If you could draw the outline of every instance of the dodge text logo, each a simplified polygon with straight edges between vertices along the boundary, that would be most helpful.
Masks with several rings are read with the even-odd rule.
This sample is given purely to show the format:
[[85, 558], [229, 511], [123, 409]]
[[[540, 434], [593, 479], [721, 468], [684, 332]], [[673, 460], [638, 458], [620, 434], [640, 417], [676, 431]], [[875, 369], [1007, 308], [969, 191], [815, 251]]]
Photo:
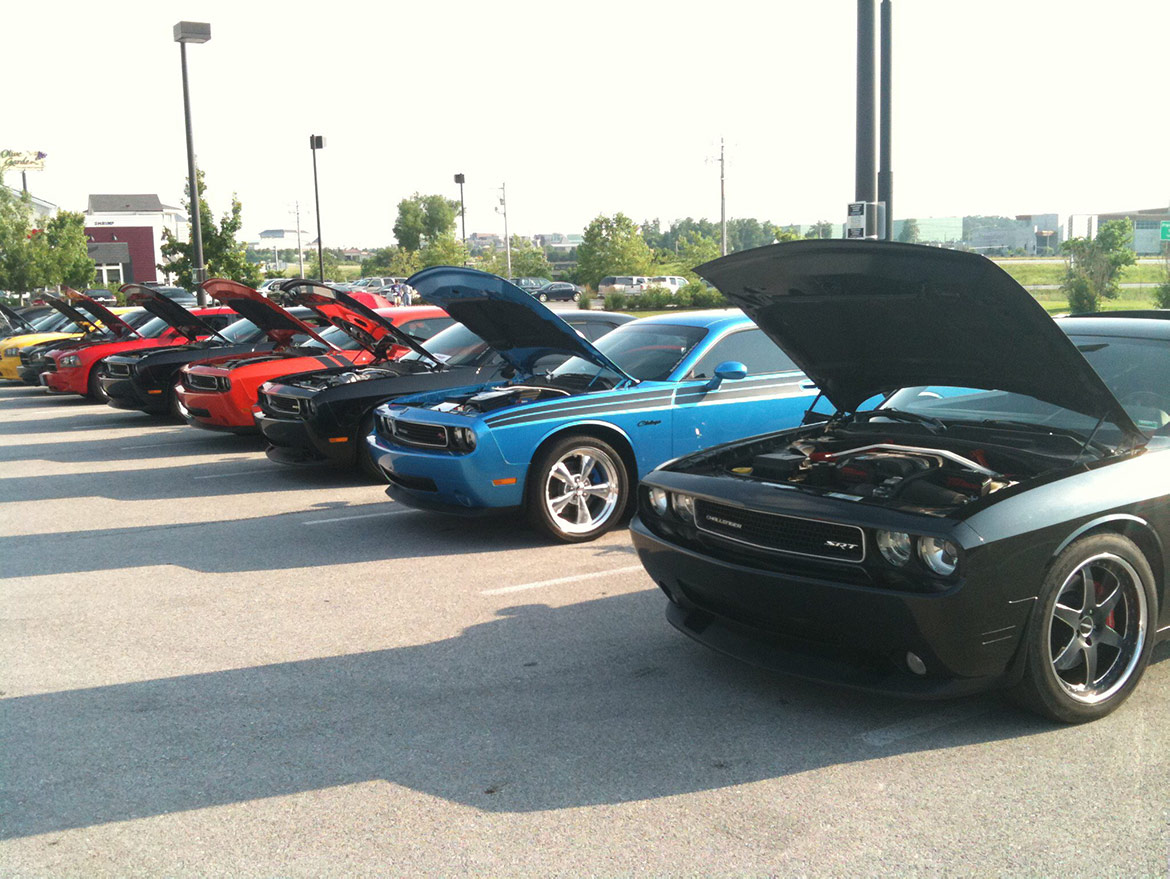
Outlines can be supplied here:
[[858, 544], [854, 543], [840, 542], [836, 541], [826, 540], [823, 544], [828, 547], [848, 550], [852, 550], [858, 548]]

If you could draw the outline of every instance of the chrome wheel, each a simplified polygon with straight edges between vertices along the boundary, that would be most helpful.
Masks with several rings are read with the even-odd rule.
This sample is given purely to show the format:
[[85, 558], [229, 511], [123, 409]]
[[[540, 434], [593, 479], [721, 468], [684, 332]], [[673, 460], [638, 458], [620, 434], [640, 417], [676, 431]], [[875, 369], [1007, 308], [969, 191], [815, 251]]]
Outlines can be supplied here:
[[571, 448], [555, 459], [545, 476], [542, 495], [546, 513], [556, 529], [567, 535], [581, 535], [600, 529], [617, 513], [621, 496], [620, 464], [606, 452], [594, 446], [581, 446]]
[[1067, 577], [1060, 588], [1047, 625], [1048, 658], [1058, 685], [1071, 699], [1086, 705], [1093, 705], [1109, 699], [1124, 687], [1138, 666], [1143, 654], [1149, 613], [1145, 590], [1140, 576], [1130, 563], [1114, 553], [1104, 552], [1093, 556], [1080, 563]]

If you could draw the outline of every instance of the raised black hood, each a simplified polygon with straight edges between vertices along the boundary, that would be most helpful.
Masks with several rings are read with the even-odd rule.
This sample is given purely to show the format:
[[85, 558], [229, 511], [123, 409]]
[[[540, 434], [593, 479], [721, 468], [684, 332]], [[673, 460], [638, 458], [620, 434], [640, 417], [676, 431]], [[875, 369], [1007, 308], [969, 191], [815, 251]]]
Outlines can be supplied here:
[[500, 277], [469, 268], [438, 266], [417, 272], [407, 281], [425, 301], [443, 308], [450, 317], [466, 326], [514, 366], [525, 372], [532, 372], [537, 359], [555, 352], [580, 357], [631, 381], [628, 375], [573, 328], [530, 294]]
[[13, 335], [18, 333], [25, 334], [37, 333], [36, 327], [30, 322], [18, 313], [6, 305], [0, 302], [0, 312], [10, 329], [3, 334], [8, 335]]
[[137, 284], [125, 284], [119, 290], [126, 294], [128, 303], [142, 307], [168, 324], [187, 339], [193, 340], [200, 336], [214, 337], [220, 335], [213, 327], [178, 303], [152, 288]]
[[980, 255], [932, 247], [884, 242], [835, 240], [782, 243], [741, 252], [703, 264], [695, 269], [749, 315], [819, 387], [839, 410], [850, 411], [875, 394], [906, 387], [929, 385], [967, 387], [1021, 393], [1076, 412], [1110, 421], [1135, 438], [1143, 436], [1111, 391], [1037, 301], [1001, 268]]

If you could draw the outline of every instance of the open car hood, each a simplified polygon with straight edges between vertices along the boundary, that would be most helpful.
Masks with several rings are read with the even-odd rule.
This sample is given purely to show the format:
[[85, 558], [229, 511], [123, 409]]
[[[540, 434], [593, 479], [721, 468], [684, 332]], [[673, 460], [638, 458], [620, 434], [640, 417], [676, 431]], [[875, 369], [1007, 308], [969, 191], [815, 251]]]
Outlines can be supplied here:
[[139, 337], [139, 333], [129, 324], [102, 304], [75, 290], [66, 287], [62, 290], [70, 302], [89, 314], [111, 332], [116, 339], [121, 340], [135, 337]]
[[472, 269], [440, 266], [421, 270], [406, 282], [425, 300], [444, 309], [450, 317], [464, 325], [486, 342], [512, 365], [525, 372], [532, 372], [536, 360], [545, 355], [557, 353], [580, 357], [631, 381], [628, 375], [573, 328], [531, 295], [500, 277]]
[[1136, 438], [1144, 436], [1097, 373], [1034, 298], [998, 266], [980, 255], [932, 247], [884, 242], [827, 240], [783, 243], [741, 252], [700, 265], [694, 270], [716, 286], [780, 346], [840, 411], [852, 411], [872, 395], [901, 388], [928, 385], [965, 387], [1021, 393], [1070, 410], [1109, 421]]
[[249, 320], [258, 327], [278, 346], [288, 345], [295, 334], [305, 333], [330, 349], [336, 347], [320, 337], [313, 328], [250, 287], [227, 279], [212, 278], [199, 285], [211, 296]]
[[213, 327], [181, 305], [152, 288], [137, 284], [125, 284], [119, 290], [126, 294], [128, 303], [143, 307], [152, 314], [160, 318], [188, 340], [193, 340], [201, 336], [219, 336], [218, 332]]
[[42, 294], [40, 298], [51, 307], [66, 317], [85, 332], [93, 332], [100, 329], [92, 316], [84, 314], [65, 301], [48, 294]]
[[3, 303], [0, 303], [0, 312], [10, 328], [8, 335], [15, 334], [33, 334], [37, 332], [36, 327], [21, 315]]
[[384, 359], [390, 348], [397, 345], [409, 348], [436, 364], [440, 362], [413, 338], [377, 312], [348, 293], [333, 288], [323, 283], [299, 279], [295, 279], [281, 285], [281, 290], [288, 293], [299, 304], [312, 308], [372, 353], [379, 359]]

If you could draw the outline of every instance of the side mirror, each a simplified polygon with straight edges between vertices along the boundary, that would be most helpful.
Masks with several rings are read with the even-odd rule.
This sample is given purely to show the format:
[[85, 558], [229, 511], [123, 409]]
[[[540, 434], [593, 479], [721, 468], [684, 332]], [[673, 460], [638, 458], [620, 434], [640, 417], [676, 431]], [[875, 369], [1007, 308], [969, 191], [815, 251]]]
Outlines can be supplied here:
[[714, 376], [708, 384], [709, 389], [717, 388], [724, 380], [741, 380], [747, 377], [748, 372], [747, 368], [742, 362], [732, 361], [725, 361], [720, 363], [715, 367]]

